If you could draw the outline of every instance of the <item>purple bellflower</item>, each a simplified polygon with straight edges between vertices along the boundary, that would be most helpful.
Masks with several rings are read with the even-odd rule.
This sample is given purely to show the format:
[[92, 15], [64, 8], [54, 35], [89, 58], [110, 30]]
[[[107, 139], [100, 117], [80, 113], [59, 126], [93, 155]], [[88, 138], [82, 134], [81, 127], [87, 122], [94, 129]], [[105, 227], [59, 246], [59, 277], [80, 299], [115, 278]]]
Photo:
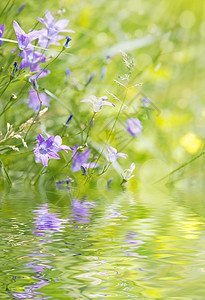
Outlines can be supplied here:
[[[44, 24], [47, 28], [46, 30], [45, 28], [39, 31], [40, 35], [39, 36], [39, 43], [41, 47], [46, 48], [50, 45], [59, 45], [61, 44], [57, 41], [64, 39], [66, 37], [62, 35], [58, 36], [59, 33], [64, 32], [73, 32], [74, 34], [74, 31], [69, 29], [65, 29], [69, 23], [69, 20], [63, 19], [56, 22], [55, 21], [55, 20], [51, 13], [50, 13], [47, 9], [45, 14], [46, 20], [42, 18], [38, 17], [37, 16], [38, 21]], [[67, 37], [67, 43], [70, 41], [70, 37], [69, 40]]]
[[20, 50], [24, 50], [28, 48], [27, 47], [31, 46], [31, 42], [39, 37], [39, 35], [38, 31], [33, 31], [27, 34], [26, 34], [16, 21], [13, 21], [13, 25], [16, 35], [18, 43], [18, 45]]
[[50, 106], [49, 101], [50, 100], [45, 93], [39, 93], [39, 97], [38, 96], [37, 92], [32, 88], [31, 88], [29, 92], [29, 99], [25, 101], [27, 102], [29, 107], [32, 109], [33, 109], [34, 112], [38, 112], [40, 108], [40, 103], [39, 99], [40, 98], [41, 101], [43, 106], [47, 106], [48, 107]]
[[131, 135], [137, 137], [135, 136], [139, 136], [142, 132], [143, 128], [142, 123], [138, 118], [130, 118], [125, 122], [127, 130]]
[[33, 65], [31, 65], [30, 68], [30, 72], [39, 72], [35, 74], [34, 74], [29, 77], [29, 81], [31, 81], [33, 79], [41, 78], [46, 77], [49, 73], [50, 75], [51, 71], [46, 69], [40, 69], [39, 65], [37, 64]]
[[33, 65], [36, 67], [37, 64], [41, 62], [45, 63], [46, 62], [46, 58], [42, 53], [36, 52], [34, 50], [32, 45], [29, 45], [25, 50], [24, 49], [20, 55], [22, 58], [21, 65], [20, 63], [20, 68], [23, 69]]
[[60, 157], [58, 154], [59, 151], [63, 151], [67, 152], [67, 150], [73, 149], [67, 146], [63, 145], [62, 146], [62, 141], [61, 137], [57, 136], [56, 135], [55, 139], [53, 135], [51, 136], [46, 140], [44, 138], [41, 134], [38, 134], [37, 139], [37, 143], [36, 147], [33, 148], [35, 156], [35, 161], [38, 163], [43, 163], [43, 166], [48, 166], [48, 160], [52, 158], [55, 159], [60, 159]]
[[122, 157], [126, 159], [128, 155], [123, 153], [117, 153], [117, 149], [113, 147], [105, 145], [106, 149], [107, 147], [109, 158], [109, 160], [111, 163], [115, 161], [120, 157]]
[[109, 99], [106, 97], [108, 96], [104, 96], [97, 98], [96, 96], [92, 95], [87, 99], [82, 100], [79, 102], [88, 102], [92, 103], [94, 112], [97, 112], [101, 109], [103, 105], [111, 106], [115, 107], [115, 105], [105, 100]]
[[[2, 24], [0, 27], [0, 38], [4, 37], [3, 36], [3, 35], [5, 28], [5, 24]], [[0, 40], [0, 47], [2, 45], [3, 41]]]
[[[74, 149], [66, 145], [62, 145], [62, 138], [58, 135], [54, 137], [53, 145], [52, 146], [52, 150], [56, 152], [63, 151], [65, 151], [67, 154], [67, 150], [72, 150]], [[49, 139], [50, 136], [50, 134], [49, 136], [46, 132], [45, 134], [46, 134]]]
[[79, 145], [75, 145], [72, 156], [73, 157], [73, 161], [72, 168], [71, 168], [73, 172], [76, 172], [80, 170], [82, 166], [87, 169], [92, 168], [97, 168], [98, 166], [98, 164], [91, 162], [87, 163], [87, 162], [89, 158], [90, 153], [90, 149], [85, 150], [85, 151], [80, 154], [77, 152], [78, 146]]

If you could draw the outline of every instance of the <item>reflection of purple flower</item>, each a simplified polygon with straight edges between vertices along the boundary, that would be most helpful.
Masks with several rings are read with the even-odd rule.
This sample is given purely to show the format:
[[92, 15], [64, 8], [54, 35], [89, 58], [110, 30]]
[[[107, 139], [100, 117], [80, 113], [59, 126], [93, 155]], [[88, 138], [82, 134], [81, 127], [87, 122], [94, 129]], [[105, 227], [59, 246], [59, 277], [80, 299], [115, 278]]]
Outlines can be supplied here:
[[136, 249], [140, 248], [141, 246], [142, 245], [146, 243], [141, 240], [137, 239], [134, 238], [138, 235], [138, 234], [132, 231], [131, 231], [126, 235], [127, 245], [131, 246], [126, 250], [123, 250], [123, 252], [125, 252], [127, 256], [129, 256], [141, 258], [147, 258], [147, 256], [142, 256], [136, 252]]
[[13, 296], [19, 299], [35, 299], [36, 297], [36, 295], [34, 294], [28, 293], [22, 292], [24, 293], [12, 293]]
[[111, 106], [115, 107], [115, 105], [107, 101], [105, 100], [107, 100], [107, 96], [103, 96], [98, 98], [96, 96], [92, 95], [87, 99], [82, 100], [79, 102], [88, 102], [92, 103], [94, 112], [98, 112], [102, 107], [104, 105]]
[[52, 297], [40, 297], [38, 296], [43, 294], [39, 293], [36, 293], [24, 292], [22, 293], [12, 293], [12, 295], [18, 299], [33, 299], [42, 300], [49, 299]]
[[[3, 36], [3, 35], [5, 28], [5, 24], [2, 24], [0, 27], [0, 38], [4, 37]], [[0, 47], [2, 45], [3, 41], [0, 40]]]
[[52, 266], [48, 265], [50, 262], [51, 261], [43, 261], [43, 263], [40, 261], [32, 261], [34, 262], [30, 262], [25, 265], [29, 268], [32, 268], [36, 273], [43, 272], [45, 268], [48, 269], [52, 269]]
[[137, 118], [130, 118], [126, 121], [125, 125], [126, 124], [127, 131], [133, 136], [137, 136], [141, 134], [143, 129], [142, 122]]
[[119, 157], [122, 157], [126, 159], [128, 155], [123, 153], [117, 153], [117, 149], [116, 149], [113, 147], [105, 145], [105, 146], [107, 149], [109, 153], [109, 161], [112, 162], [116, 161]]
[[61, 35], [59, 37], [58, 35], [59, 33], [64, 32], [74, 32], [74, 31], [69, 29], [65, 29], [70, 21], [68, 20], [63, 19], [56, 22], [54, 18], [48, 10], [47, 9], [45, 14], [46, 20], [42, 18], [38, 17], [37, 16], [38, 21], [44, 24], [47, 28], [48, 29], [43, 28], [45, 29], [40, 30], [39, 41], [40, 46], [44, 48], [46, 48], [50, 45], [60, 45], [60, 43], [58, 43], [58, 41], [66, 37]]
[[33, 233], [34, 234], [42, 236], [44, 236], [47, 231], [51, 232], [56, 231], [62, 231], [62, 230], [65, 226], [61, 224], [65, 222], [65, 220], [59, 218], [60, 214], [58, 213], [53, 213], [49, 212], [48, 205], [49, 204], [44, 204], [36, 210], [34, 210], [34, 212], [36, 215], [34, 224], [36, 225], [35, 230]]
[[45, 93], [42, 93], [44, 92], [38, 94], [32, 87], [29, 92], [29, 100], [25, 100], [28, 102], [28, 106], [35, 112], [39, 111], [40, 108], [40, 104], [39, 97], [41, 101], [43, 106], [45, 106], [49, 107], [50, 105], [48, 101], [49, 101], [49, 99]]
[[74, 218], [75, 222], [80, 223], [89, 223], [90, 221], [90, 208], [96, 206], [94, 202], [82, 201], [81, 201], [77, 199], [73, 199], [72, 202], [72, 211], [71, 215], [75, 217]]
[[75, 145], [72, 156], [73, 157], [73, 161], [72, 168], [71, 168], [73, 172], [77, 172], [77, 171], [81, 170], [81, 166], [88, 169], [89, 168], [94, 168], [98, 167], [98, 164], [90, 162], [91, 163], [87, 163], [87, 162], [89, 158], [90, 153], [90, 149], [85, 150], [85, 151], [80, 154], [77, 152], [78, 146], [79, 145]]

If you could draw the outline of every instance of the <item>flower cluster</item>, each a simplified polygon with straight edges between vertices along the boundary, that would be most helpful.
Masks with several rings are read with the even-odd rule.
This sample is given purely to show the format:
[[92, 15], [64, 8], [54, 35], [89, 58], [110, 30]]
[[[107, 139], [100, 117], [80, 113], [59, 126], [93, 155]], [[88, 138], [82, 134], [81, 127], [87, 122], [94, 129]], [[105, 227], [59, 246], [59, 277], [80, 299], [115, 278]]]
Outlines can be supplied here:
[[[50, 74], [50, 70], [45, 69], [49, 66], [49, 62], [43, 69], [41, 64], [46, 64], [46, 49], [52, 45], [61, 45], [59, 41], [65, 39], [62, 50], [51, 62], [55, 60], [68, 45], [71, 39], [67, 34], [75, 32], [67, 27], [70, 20], [64, 19], [56, 21], [50, 11], [46, 9], [45, 18], [37, 17], [38, 23], [43, 27], [26, 33], [14, 19], [13, 26], [18, 44], [18, 48], [16, 53], [18, 57], [17, 61], [11, 63], [13, 69], [10, 73], [10, 77], [11, 81], [15, 81], [16, 77], [23, 73], [22, 69], [27, 69], [28, 75], [22, 76], [23, 80], [28, 77], [28, 81], [31, 85], [29, 92], [29, 99], [24, 100], [28, 105], [36, 114], [35, 118], [30, 119], [30, 126], [25, 136], [25, 139], [29, 130], [41, 113], [41, 106], [49, 107], [50, 96], [57, 100], [59, 99], [49, 91], [38, 86], [37, 80]], [[113, 146], [104, 145], [98, 157], [90, 159], [90, 155], [91, 151], [88, 147], [87, 141], [91, 140], [89, 134], [94, 121], [95, 115], [105, 106], [116, 107], [113, 103], [109, 102], [107, 96], [98, 97], [93, 94], [80, 101], [90, 103], [94, 112], [90, 123], [84, 128], [75, 115], [71, 114], [63, 126], [61, 133], [63, 136], [70, 126], [69, 122], [73, 119], [77, 122], [80, 128], [80, 132], [71, 136], [81, 134], [81, 146], [76, 144], [73, 148], [62, 144], [62, 138], [58, 135], [49, 135], [45, 132], [46, 139], [39, 133], [36, 140], [36, 145], [33, 149], [36, 163], [40, 163], [47, 168], [49, 159], [60, 159], [59, 152], [64, 151], [73, 150], [71, 159], [65, 166], [72, 164], [71, 168], [72, 172], [82, 171], [83, 175], [87, 175], [85, 182], [91, 177], [92, 171], [88, 174], [88, 169], [94, 169], [100, 166], [96, 163], [101, 161], [103, 155], [105, 162], [104, 169], [101, 169], [99, 175], [105, 173], [110, 166], [120, 158], [126, 159], [129, 155], [117, 151]], [[37, 229], [44, 231], [46, 229], [50, 228], [54, 230], [60, 226], [56, 213], [51, 216], [46, 204], [40, 211], [41, 216], [45, 221], [42, 228], [38, 217], [36, 220]], [[142, 122], [137, 118], [130, 117], [124, 123], [128, 135], [135, 137], [139, 136], [143, 130]], [[72, 204], [74, 215], [84, 215], [87, 219], [87, 203], [74, 200]], [[129, 169], [125, 170], [122, 175], [122, 184], [128, 182], [134, 175], [135, 165], [133, 162]], [[66, 179], [56, 182], [57, 187], [61, 189], [65, 188], [69, 190], [69, 185], [73, 180], [67, 175]], [[122, 104], [116, 120], [113, 125], [108, 139], [106, 143], [110, 143], [110, 138], [115, 129], [121, 109], [126, 104]], [[151, 103], [150, 98], [143, 98], [141, 101], [144, 108], [150, 107]], [[94, 71], [89, 77], [84, 86], [83, 92], [92, 81], [96, 74]], [[4, 39], [2, 38], [5, 30], [5, 24], [0, 25], [0, 47]], [[65, 83], [68, 83], [68, 79], [72, 74], [71, 70], [67, 68], [65, 71], [66, 76]], [[106, 68], [102, 68], [101, 72], [100, 81], [105, 76]], [[21, 135], [14, 135], [14, 137], [22, 139], [23, 144], [27, 146]], [[53, 223], [51, 224], [46, 221], [53, 216]], [[115, 99], [119, 99], [108, 92]], [[123, 54], [124, 61], [127, 56]], [[113, 167], [118, 167], [116, 162]], [[97, 149], [99, 147], [92, 145]], [[18, 149], [12, 146], [14, 150]], [[35, 49], [41, 49], [44, 51], [38, 50]], [[75, 84], [70, 85], [75, 87]], [[14, 48], [12, 52], [16, 51]]]
[[[55, 22], [54, 18], [51, 13], [47, 10], [45, 14], [45, 19], [37, 17], [38, 21], [44, 24], [47, 27], [40, 30], [34, 30], [26, 34], [23, 29], [19, 25], [16, 21], [13, 21], [13, 25], [17, 40], [19, 49], [22, 50], [18, 54], [22, 59], [20, 64], [19, 69], [24, 69], [29, 67], [31, 75], [29, 81], [33, 79], [41, 78], [47, 76], [51, 70], [41, 69], [39, 65], [41, 63], [45, 63], [46, 59], [45, 55], [39, 52], [35, 51], [35, 47], [32, 43], [32, 41], [37, 40], [41, 48], [47, 48], [51, 45], [60, 45], [59, 40], [65, 39], [65, 36], [58, 34], [64, 32], [75, 32], [69, 29], [65, 29], [70, 21], [65, 19]], [[29, 93], [30, 94], [29, 105], [35, 112], [38, 110], [37, 107], [40, 107], [39, 100], [37, 105], [35, 93], [31, 89]], [[5, 24], [0, 26], [0, 38], [2, 37], [5, 28]], [[44, 96], [42, 101], [42, 105], [49, 106], [47, 101]], [[67, 36], [65, 45], [67, 45], [71, 38]], [[2, 42], [0, 39], [0, 45], [1, 47]]]
[[36, 147], [33, 148], [35, 156], [35, 161], [38, 163], [43, 163], [43, 166], [48, 166], [48, 160], [52, 158], [55, 159], [60, 159], [60, 157], [58, 154], [58, 152], [63, 151], [67, 152], [67, 150], [74, 150], [70, 147], [65, 145], [62, 145], [62, 141], [61, 137], [57, 135], [55, 138], [53, 135], [48, 137], [48, 138], [46, 141], [44, 138], [41, 134], [38, 134], [37, 139], [37, 143]]

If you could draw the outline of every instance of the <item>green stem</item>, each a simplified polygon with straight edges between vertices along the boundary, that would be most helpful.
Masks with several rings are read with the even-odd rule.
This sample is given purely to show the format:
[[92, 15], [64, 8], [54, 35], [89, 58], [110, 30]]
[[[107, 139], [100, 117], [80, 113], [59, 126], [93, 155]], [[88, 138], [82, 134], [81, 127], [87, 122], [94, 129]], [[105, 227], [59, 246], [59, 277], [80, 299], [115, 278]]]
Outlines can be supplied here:
[[29, 127], [25, 135], [24, 139], [26, 142], [26, 138], [31, 128], [35, 122], [37, 118], [38, 117], [42, 106], [42, 102], [39, 95], [38, 91], [36, 91], [37, 93], [38, 98], [40, 105], [39, 109], [33, 121]]
[[3, 162], [1, 160], [0, 162], [1, 166], [6, 176], [7, 180], [10, 186], [11, 184], [12, 186], [12, 182], [10, 177], [7, 171], [4, 166]]
[[92, 119], [93, 121], [96, 113], [95, 111], [94, 113], [91, 120], [89, 124], [89, 126], [86, 138], [84, 144], [86, 143], [89, 136], [89, 133], [92, 126]]
[[34, 181], [31, 182], [32, 185], [35, 185], [37, 182], [40, 176], [41, 174], [42, 176], [42, 172], [44, 168], [44, 166], [42, 166]]
[[[111, 135], [114, 129], [118, 119], [120, 115], [122, 109], [124, 105], [125, 100], [126, 100], [127, 93], [127, 89], [126, 87], [124, 98], [122, 102], [121, 101], [121, 105], [116, 118], [112, 127], [109, 133], [109, 135], [107, 139], [106, 144], [108, 143]], [[104, 145], [96, 161], [96, 165], [97, 164], [100, 158], [101, 157], [105, 147]], [[91, 173], [89, 178], [91, 178], [94, 171], [94, 167]], [[85, 183], [87, 182], [88, 178], [87, 176], [87, 179]]]
[[171, 175], [182, 169], [193, 162], [194, 161], [196, 160], [205, 154], [205, 151], [202, 152], [198, 155], [193, 158], [187, 162], [183, 164], [177, 168], [172, 171], [168, 174], [160, 179], [154, 182], [153, 184], [156, 184], [162, 181], [167, 178]]

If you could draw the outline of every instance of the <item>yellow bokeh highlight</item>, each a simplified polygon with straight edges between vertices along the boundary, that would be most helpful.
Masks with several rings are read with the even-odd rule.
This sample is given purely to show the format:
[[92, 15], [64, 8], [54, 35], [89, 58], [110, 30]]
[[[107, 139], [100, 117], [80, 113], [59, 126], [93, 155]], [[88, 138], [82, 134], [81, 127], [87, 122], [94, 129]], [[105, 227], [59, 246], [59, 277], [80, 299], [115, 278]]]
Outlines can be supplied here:
[[195, 133], [190, 132], [186, 134], [180, 139], [180, 144], [185, 148], [188, 153], [192, 154], [196, 154], [199, 150], [202, 147], [203, 143], [201, 139], [197, 137]]
[[80, 22], [80, 26], [88, 28], [90, 25], [91, 13], [92, 15], [91, 10], [91, 9], [87, 7], [86, 7], [82, 9], [80, 13], [80, 19], [79, 17]]

